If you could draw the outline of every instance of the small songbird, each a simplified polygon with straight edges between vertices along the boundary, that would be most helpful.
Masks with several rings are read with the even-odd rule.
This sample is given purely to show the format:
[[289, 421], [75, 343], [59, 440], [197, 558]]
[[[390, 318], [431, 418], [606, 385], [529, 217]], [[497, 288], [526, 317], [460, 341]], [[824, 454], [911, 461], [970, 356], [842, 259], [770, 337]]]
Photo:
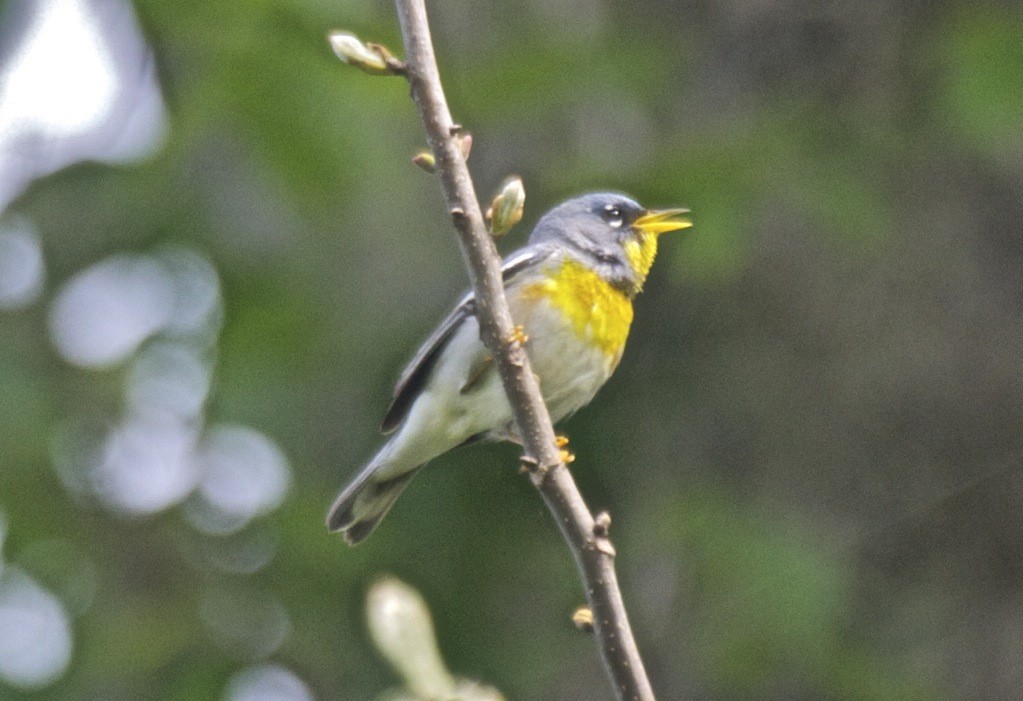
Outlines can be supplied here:
[[[505, 258], [502, 270], [505, 289], [513, 319], [522, 328], [527, 352], [553, 421], [559, 421], [589, 403], [620, 362], [633, 317], [632, 299], [640, 292], [655, 257], [660, 234], [692, 226], [685, 209], [646, 210], [629, 197], [614, 193], [595, 193], [574, 198], [557, 206], [540, 219], [524, 247]], [[518, 440], [509, 404], [491, 354], [481, 341], [474, 295], [469, 292], [423, 344], [400, 376], [381, 430], [394, 434], [337, 498], [328, 515], [327, 528], [340, 531], [352, 546], [366, 538], [383, 518], [416, 472], [432, 459], [456, 447], [480, 440]]]

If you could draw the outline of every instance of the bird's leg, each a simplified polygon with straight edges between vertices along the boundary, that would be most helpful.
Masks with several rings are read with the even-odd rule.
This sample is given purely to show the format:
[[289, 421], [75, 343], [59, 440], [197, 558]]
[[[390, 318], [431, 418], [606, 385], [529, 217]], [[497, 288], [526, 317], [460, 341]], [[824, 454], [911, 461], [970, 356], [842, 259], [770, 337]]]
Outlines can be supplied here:
[[515, 428], [514, 424], [510, 424], [498, 434], [501, 440], [505, 440], [514, 444], [524, 449], [524, 444], [523, 440]]
[[[520, 474], [530, 473], [538, 469], [538, 462], [530, 456], [524, 453], [521, 457], [519, 470]], [[513, 443], [524, 449], [525, 448], [523, 440], [517, 433], [513, 427], [509, 427], [502, 436], [503, 439]]]

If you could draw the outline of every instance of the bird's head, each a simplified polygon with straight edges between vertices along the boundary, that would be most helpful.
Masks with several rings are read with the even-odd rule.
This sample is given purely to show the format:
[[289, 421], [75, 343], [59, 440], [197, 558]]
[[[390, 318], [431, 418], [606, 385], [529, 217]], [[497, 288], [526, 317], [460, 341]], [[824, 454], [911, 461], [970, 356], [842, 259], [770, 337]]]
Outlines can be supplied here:
[[690, 210], [682, 208], [652, 210], [646, 209], [627, 196], [619, 193], [593, 193], [570, 199], [553, 208], [539, 220], [529, 239], [530, 244], [555, 243], [565, 246], [570, 254], [631, 295], [640, 291], [657, 253], [657, 242], [660, 234], [692, 227], [692, 221], [686, 216]]

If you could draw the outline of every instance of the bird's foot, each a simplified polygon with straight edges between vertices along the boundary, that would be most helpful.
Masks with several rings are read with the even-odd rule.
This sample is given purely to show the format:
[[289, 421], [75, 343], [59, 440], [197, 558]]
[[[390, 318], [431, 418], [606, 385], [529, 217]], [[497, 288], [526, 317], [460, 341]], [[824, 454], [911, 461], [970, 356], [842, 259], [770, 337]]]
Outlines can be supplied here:
[[569, 440], [567, 436], [561, 435], [555, 435], [555, 443], [558, 448], [565, 448], [569, 444]]
[[575, 454], [569, 451], [564, 449], [559, 449], [559, 459], [561, 463], [567, 465], [575, 461]]
[[512, 330], [508, 343], [517, 343], [521, 345], [525, 344], [528, 340], [528, 335], [526, 334], [522, 325], [515, 325]]

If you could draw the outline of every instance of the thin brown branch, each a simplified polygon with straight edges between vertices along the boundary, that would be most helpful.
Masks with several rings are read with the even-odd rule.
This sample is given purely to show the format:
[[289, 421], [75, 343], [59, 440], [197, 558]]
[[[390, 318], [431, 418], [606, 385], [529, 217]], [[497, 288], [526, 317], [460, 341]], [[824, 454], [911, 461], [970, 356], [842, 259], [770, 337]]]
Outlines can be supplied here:
[[527, 456], [530, 475], [573, 553], [593, 615], [595, 636], [601, 656], [619, 699], [631, 701], [651, 701], [655, 698], [632, 634], [613, 565], [614, 551], [607, 534], [609, 519], [604, 515], [595, 522], [561, 456], [550, 417], [522, 344], [518, 342], [503, 287], [500, 257], [486, 228], [468, 168], [457, 137], [459, 128], [453, 121], [444, 94], [432, 44], [424, 0], [395, 0], [405, 47], [404, 69], [433, 150], [449, 209], [474, 286], [482, 339], [496, 360]]

